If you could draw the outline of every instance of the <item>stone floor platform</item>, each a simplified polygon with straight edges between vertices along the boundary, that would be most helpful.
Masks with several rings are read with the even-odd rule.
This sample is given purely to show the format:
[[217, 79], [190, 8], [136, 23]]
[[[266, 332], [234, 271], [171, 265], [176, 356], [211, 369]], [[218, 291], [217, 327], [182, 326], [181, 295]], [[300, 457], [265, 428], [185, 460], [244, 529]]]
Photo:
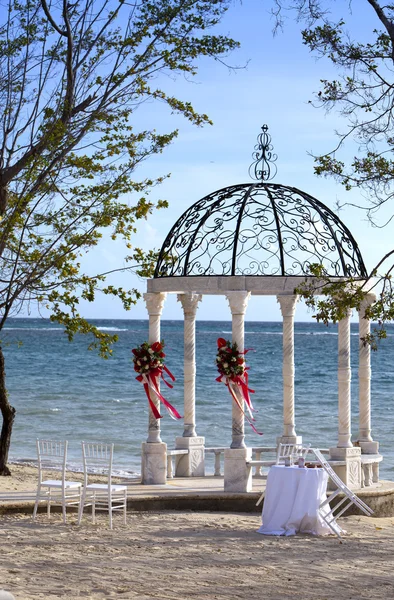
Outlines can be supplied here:
[[[142, 485], [140, 480], [123, 480], [122, 483], [127, 483], [129, 489], [128, 510], [133, 511], [151, 511], [174, 510], [241, 512], [260, 513], [263, 505], [256, 506], [257, 501], [264, 490], [266, 482], [266, 478], [254, 478], [252, 493], [234, 493], [224, 492], [223, 477], [209, 477], [175, 478], [171, 479], [164, 485]], [[374, 486], [354, 491], [358, 496], [373, 509], [376, 517], [394, 516], [394, 482], [388, 481], [382, 481]], [[0, 501], [0, 513], [21, 511], [30, 513], [32, 502], [18, 503], [5, 502]], [[357, 514], [357, 509], [349, 510], [348, 514]], [[43, 504], [40, 509], [45, 510]], [[341, 497], [337, 496], [336, 501]]]
[[[212, 477], [198, 478], [176, 478], [169, 480], [166, 485], [141, 485], [139, 481], [128, 482], [130, 494], [128, 505], [129, 510], [140, 510], [144, 511], [157, 510], [184, 510], [207, 511], [244, 512], [261, 512], [262, 504], [256, 506], [257, 501], [265, 489], [266, 478], [254, 478], [252, 493], [234, 493], [224, 492], [223, 477]], [[375, 517], [394, 516], [394, 482], [388, 481], [382, 481], [374, 486], [354, 491], [358, 496], [373, 509]], [[357, 514], [358, 510], [349, 510], [347, 514]], [[340, 494], [335, 500], [340, 501]]]

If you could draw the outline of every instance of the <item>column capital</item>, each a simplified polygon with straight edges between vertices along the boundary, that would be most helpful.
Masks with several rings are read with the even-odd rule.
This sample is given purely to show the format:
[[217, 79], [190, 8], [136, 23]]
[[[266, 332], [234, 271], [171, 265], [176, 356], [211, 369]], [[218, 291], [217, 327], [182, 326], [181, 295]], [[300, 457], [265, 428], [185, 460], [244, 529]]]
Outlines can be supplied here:
[[226, 292], [226, 298], [227, 298], [232, 315], [244, 315], [247, 307], [251, 292], [241, 290], [243, 291], [230, 291]]
[[202, 295], [193, 292], [191, 293], [177, 294], [177, 301], [181, 303], [185, 317], [190, 316], [195, 317], [198, 308], [198, 304], [202, 299]]
[[277, 295], [277, 302], [279, 303], [281, 312], [283, 317], [294, 317], [296, 304], [299, 299], [299, 295]]
[[149, 316], [156, 316], [154, 315], [160, 316], [162, 312], [165, 299], [166, 299], [166, 293], [162, 292], [153, 293], [149, 292], [143, 295], [144, 301], [145, 301]]
[[372, 292], [368, 292], [360, 303], [359, 312], [359, 316], [360, 318], [364, 318], [366, 309], [374, 303], [376, 302], [377, 298], [376, 294]]

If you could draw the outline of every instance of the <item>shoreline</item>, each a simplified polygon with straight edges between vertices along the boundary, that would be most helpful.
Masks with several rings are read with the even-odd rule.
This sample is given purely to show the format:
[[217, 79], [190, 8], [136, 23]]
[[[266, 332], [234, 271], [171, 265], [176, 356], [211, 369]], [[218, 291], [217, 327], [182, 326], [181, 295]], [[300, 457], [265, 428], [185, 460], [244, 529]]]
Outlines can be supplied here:
[[[38, 466], [37, 463], [37, 459], [13, 459], [8, 461], [8, 465], [12, 471], [12, 467], [29, 467], [37, 471]], [[119, 478], [130, 479], [137, 479], [141, 477], [141, 473], [134, 471], [127, 471], [123, 469], [113, 469], [112, 472], [113, 477]], [[83, 465], [77, 465], [72, 462], [67, 464], [67, 472], [70, 473], [76, 474], [80, 473], [83, 474]], [[88, 469], [88, 472], [93, 474], [97, 472], [93, 469]]]
[[[37, 466], [25, 464], [14, 463], [8, 462], [11, 472], [11, 476], [0, 477], [0, 494], [6, 492], [19, 492], [28, 491], [26, 492], [36, 491], [37, 487], [37, 479], [38, 471]], [[84, 476], [83, 471], [76, 471], [68, 470], [67, 472], [73, 474], [73, 480], [80, 481], [82, 482]], [[126, 479], [124, 475], [113, 474], [113, 478], [116, 484], [117, 483]], [[140, 479], [136, 477], [134, 478], [126, 478], [131, 480]], [[96, 476], [99, 481], [101, 479], [98, 473]]]

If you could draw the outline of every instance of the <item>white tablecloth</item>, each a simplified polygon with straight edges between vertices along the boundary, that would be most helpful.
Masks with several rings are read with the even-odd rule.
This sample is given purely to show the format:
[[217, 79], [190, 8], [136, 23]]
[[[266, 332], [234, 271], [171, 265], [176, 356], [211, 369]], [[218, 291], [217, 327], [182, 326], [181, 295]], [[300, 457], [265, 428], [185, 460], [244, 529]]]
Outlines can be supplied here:
[[328, 475], [322, 468], [299, 468], [298, 466], [288, 467], [276, 465], [269, 470], [262, 514], [262, 525], [257, 532], [268, 535], [293, 535], [299, 532], [320, 535], [333, 533], [320, 516], [318, 510], [319, 506], [326, 498], [326, 492]]

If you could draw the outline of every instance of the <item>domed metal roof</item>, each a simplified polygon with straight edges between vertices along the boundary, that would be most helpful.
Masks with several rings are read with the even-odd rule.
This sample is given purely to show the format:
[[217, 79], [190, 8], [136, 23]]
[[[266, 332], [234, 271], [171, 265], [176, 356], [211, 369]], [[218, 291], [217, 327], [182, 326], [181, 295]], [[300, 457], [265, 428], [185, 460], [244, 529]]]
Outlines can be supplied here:
[[[309, 264], [320, 263], [328, 276], [364, 278], [367, 274], [362, 257], [356, 242], [349, 230], [333, 211], [312, 196], [293, 187], [260, 181], [230, 186], [214, 192], [195, 203], [181, 216], [172, 228], [162, 246], [154, 274], [154, 278], [190, 276], [307, 276]], [[267, 160], [267, 149], [271, 149], [269, 135], [268, 144], [256, 146], [264, 152], [255, 154], [257, 164]], [[255, 173], [262, 179], [267, 173], [267, 169], [255, 168]], [[262, 135], [266, 135], [266, 125]]]

